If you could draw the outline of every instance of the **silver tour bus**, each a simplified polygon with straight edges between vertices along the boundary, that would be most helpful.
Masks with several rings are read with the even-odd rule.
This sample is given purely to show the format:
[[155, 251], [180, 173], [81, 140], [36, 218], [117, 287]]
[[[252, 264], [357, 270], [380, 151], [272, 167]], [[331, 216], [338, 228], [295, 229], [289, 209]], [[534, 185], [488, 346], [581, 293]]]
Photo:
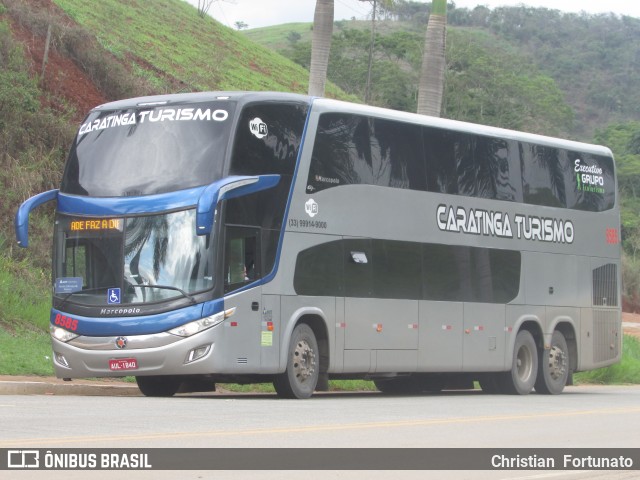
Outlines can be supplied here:
[[69, 155], [60, 188], [36, 195], [23, 203], [15, 216], [18, 244], [28, 246], [28, 213], [43, 202], [56, 201], [50, 325], [55, 373], [60, 378], [135, 376], [144, 395], [169, 396], [177, 392], [214, 390], [216, 382], [272, 382], [281, 397], [306, 398], [328, 387], [328, 379], [368, 378], [384, 393], [414, 393], [472, 386], [474, 380], [490, 393], [560, 393], [576, 372], [610, 365], [621, 359], [620, 226], [614, 162], [609, 148], [332, 100], [284, 93], [214, 92], [133, 98], [93, 108], [79, 128]]

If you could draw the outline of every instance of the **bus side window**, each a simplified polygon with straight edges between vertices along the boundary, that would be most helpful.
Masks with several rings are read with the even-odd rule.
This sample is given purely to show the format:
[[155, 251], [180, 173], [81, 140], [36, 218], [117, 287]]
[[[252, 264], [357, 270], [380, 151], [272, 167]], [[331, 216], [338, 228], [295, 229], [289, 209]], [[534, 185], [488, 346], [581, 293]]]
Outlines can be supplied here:
[[260, 229], [256, 228], [227, 226], [226, 231], [225, 254], [225, 264], [224, 268], [225, 276], [225, 293], [241, 287], [245, 284], [250, 283], [261, 277], [259, 254], [259, 247]]

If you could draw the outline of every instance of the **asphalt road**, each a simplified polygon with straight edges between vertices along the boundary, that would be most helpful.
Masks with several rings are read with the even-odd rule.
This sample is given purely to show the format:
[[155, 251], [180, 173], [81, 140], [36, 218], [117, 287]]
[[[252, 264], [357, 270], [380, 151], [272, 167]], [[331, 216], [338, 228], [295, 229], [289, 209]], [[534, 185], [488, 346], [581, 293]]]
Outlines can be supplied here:
[[[536, 395], [520, 396], [486, 395], [480, 392], [449, 392], [437, 395], [396, 397], [374, 393], [344, 394], [319, 394], [308, 400], [282, 400], [270, 395], [187, 395], [164, 399], [126, 396], [38, 395], [0, 395], [0, 449], [59, 448], [218, 448], [355, 448], [480, 448], [640, 448], [640, 387], [569, 387], [559, 396]], [[304, 472], [303, 478], [441, 478], [464, 479], [623, 479], [640, 478], [640, 472], [532, 471], [411, 471], [336, 471]], [[186, 471], [178, 472], [98, 472], [21, 472], [13, 478], [216, 478], [265, 478], [298, 478], [301, 472], [259, 471]]]

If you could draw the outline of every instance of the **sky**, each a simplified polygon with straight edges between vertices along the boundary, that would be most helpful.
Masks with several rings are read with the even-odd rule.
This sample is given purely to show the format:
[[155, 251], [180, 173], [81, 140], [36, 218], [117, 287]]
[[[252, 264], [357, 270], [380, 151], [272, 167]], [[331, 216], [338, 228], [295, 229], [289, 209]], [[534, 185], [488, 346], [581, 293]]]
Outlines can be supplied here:
[[[240, 21], [245, 23], [250, 28], [255, 28], [286, 23], [299, 22], [312, 22], [315, 8], [315, 0], [216, 0], [210, 7], [209, 14], [224, 25], [235, 28], [235, 22]], [[457, 7], [473, 9], [476, 5], [484, 5], [492, 9], [501, 6], [512, 6], [524, 4], [533, 7], [542, 7], [570, 12], [605, 13], [612, 12], [618, 14], [640, 18], [640, 1], [633, 0], [482, 0], [454, 0]], [[358, 0], [334, 0], [334, 20], [349, 19], [353, 17], [359, 20], [366, 19], [371, 8], [369, 3]], [[190, 3], [197, 6], [199, 0], [186, 0]]]

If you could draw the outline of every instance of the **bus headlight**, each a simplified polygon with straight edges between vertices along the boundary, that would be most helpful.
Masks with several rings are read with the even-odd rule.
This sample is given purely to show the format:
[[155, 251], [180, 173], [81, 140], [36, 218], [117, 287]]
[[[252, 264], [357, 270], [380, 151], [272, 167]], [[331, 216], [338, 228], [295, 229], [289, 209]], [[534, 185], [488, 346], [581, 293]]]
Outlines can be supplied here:
[[50, 323], [50, 332], [53, 337], [62, 342], [67, 342], [79, 336], [76, 334], [57, 326], [51, 325]]
[[225, 318], [225, 312], [220, 312], [213, 315], [191, 322], [185, 324], [170, 330], [169, 333], [184, 337], [188, 337], [213, 327], [221, 323]]

